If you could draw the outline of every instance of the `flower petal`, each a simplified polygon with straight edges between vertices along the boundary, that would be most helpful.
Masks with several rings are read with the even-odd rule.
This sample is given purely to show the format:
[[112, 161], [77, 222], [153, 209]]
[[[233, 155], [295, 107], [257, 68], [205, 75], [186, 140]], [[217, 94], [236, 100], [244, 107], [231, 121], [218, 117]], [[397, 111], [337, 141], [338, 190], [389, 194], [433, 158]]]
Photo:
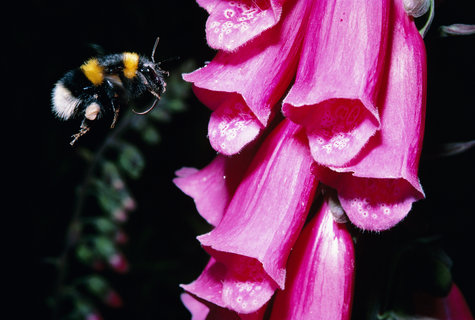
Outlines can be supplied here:
[[349, 174], [344, 174], [336, 178], [328, 180], [324, 178], [321, 180], [338, 189], [338, 194], [340, 202], [352, 223], [362, 229], [366, 230], [379, 231], [388, 229], [394, 226], [404, 218], [410, 210], [413, 202], [420, 199], [421, 195], [404, 179], [387, 179], [365, 178], [356, 177]]
[[455, 283], [453, 283], [449, 293], [446, 297], [436, 297], [424, 292], [421, 292], [413, 294], [414, 306], [415, 312], [420, 319], [430, 319], [453, 320], [458, 319], [473, 320], [474, 318], [461, 291]]
[[[261, 128], [266, 126], [270, 118], [276, 111], [275, 106], [282, 97], [293, 79], [298, 60], [299, 50], [303, 36], [301, 30], [304, 24], [305, 11], [310, 3], [306, 1], [291, 0], [286, 2], [283, 8], [283, 19], [273, 28], [251, 43], [240, 48], [236, 52], [230, 53], [220, 51], [212, 61], [204, 67], [183, 76], [184, 80], [194, 83], [194, 92], [201, 101], [214, 111], [219, 108], [233, 108], [236, 103], [242, 103], [246, 105], [245, 112], [245, 120], [249, 122], [251, 133], [245, 133], [248, 127], [244, 126], [241, 131], [247, 138], [237, 138], [236, 141], [248, 141], [250, 136], [254, 136], [257, 129], [256, 118], [261, 124]], [[237, 111], [229, 111], [221, 110], [217, 118], [221, 119], [223, 115], [235, 116]], [[219, 142], [211, 145], [219, 146]], [[241, 100], [235, 96], [241, 96]], [[244, 109], [240, 107], [236, 109]]]
[[186, 293], [182, 293], [181, 298], [182, 302], [192, 315], [192, 320], [262, 320], [265, 311], [265, 307], [254, 313], [248, 314], [238, 314], [228, 309], [220, 307], [208, 302], [202, 300], [192, 295]]
[[[288, 255], [304, 222], [314, 195], [316, 186], [318, 182], [312, 172], [313, 159], [309, 153], [306, 140], [298, 126], [285, 119], [267, 138], [256, 155], [229, 205], [223, 218], [216, 228], [209, 233], [198, 237], [201, 243], [217, 260], [226, 263], [230, 256], [238, 255], [249, 260], [255, 260], [258, 264], [247, 260], [249, 267], [246, 271], [248, 276], [261, 278], [270, 277], [279, 287], [283, 288], [285, 280], [285, 266]], [[229, 269], [233, 270], [233, 266], [226, 264]]]
[[[387, 81], [381, 86], [384, 93], [380, 98], [381, 112], [381, 129], [357, 158], [343, 168], [331, 168], [340, 172], [353, 172], [353, 176], [345, 174], [341, 177], [337, 187], [341, 203], [352, 222], [361, 228], [371, 230], [383, 230], [392, 227], [406, 216], [413, 202], [425, 197], [418, 179], [417, 172], [422, 145], [425, 117], [426, 83], [426, 61], [424, 44], [412, 20], [405, 14], [401, 1], [396, 1], [392, 11], [390, 24], [394, 25], [391, 36], [391, 53], [388, 57]], [[336, 186], [334, 182], [329, 184]]]
[[306, 128], [313, 158], [322, 165], [342, 166], [355, 157], [378, 128], [379, 124], [377, 101], [378, 90], [381, 83], [387, 39], [388, 19], [388, 0], [378, 1], [356, 0], [343, 0], [338, 2], [332, 1], [314, 1], [309, 20], [295, 82], [284, 101], [283, 108], [284, 115]]
[[211, 258], [207, 265], [200, 276], [196, 280], [189, 284], [180, 286], [188, 292], [193, 294], [202, 299], [213, 303], [218, 306], [225, 307], [222, 296], [223, 279], [225, 279], [226, 274], [227, 270], [224, 264], [217, 262], [215, 259]]
[[183, 293], [180, 297], [182, 302], [192, 315], [192, 320], [206, 320], [209, 313], [210, 312], [210, 308], [189, 294]]
[[208, 45], [213, 48], [227, 51], [231, 51], [235, 50], [250, 40], [258, 36], [264, 31], [275, 25], [279, 20], [281, 15], [283, 0], [262, 0], [258, 1], [244, 0], [231, 1], [215, 0], [197, 0], [198, 4], [207, 10], [210, 15], [206, 23], [206, 34]]
[[[263, 307], [273, 294], [275, 289], [275, 285], [271, 279], [267, 278], [255, 277], [249, 276], [245, 269], [253, 267], [251, 259], [235, 255], [227, 257], [235, 261], [226, 261], [236, 267], [232, 270], [227, 268], [224, 263], [219, 262], [212, 257], [201, 275], [193, 282], [187, 285], [180, 285], [183, 289], [192, 294], [219, 307], [229, 309], [239, 313], [249, 314], [250, 319], [254, 315], [262, 313]], [[241, 277], [244, 273], [248, 276], [245, 278]], [[220, 311], [232, 313], [228, 310], [224, 310]], [[252, 264], [247, 264], [246, 258]]]
[[329, 206], [326, 199], [319, 212], [305, 228], [299, 237], [288, 261], [288, 277], [286, 281], [286, 288], [282, 291], [278, 290], [274, 301], [271, 320], [284, 319], [350, 319], [353, 292], [354, 276], [354, 248], [352, 238], [344, 224], [337, 224], [334, 220]]
[[173, 181], [183, 192], [194, 199], [198, 211], [203, 218], [211, 225], [216, 226], [221, 219], [240, 181], [252, 158], [254, 150], [248, 150], [232, 158], [229, 158], [219, 155], [209, 164], [201, 170], [193, 168], [182, 168], [176, 172], [177, 177]]
[[237, 154], [245, 146], [254, 140], [258, 135], [263, 127], [259, 120], [253, 114], [242, 100], [242, 96], [234, 95], [232, 101], [227, 101], [216, 110], [211, 116], [208, 127], [208, 134], [211, 145], [216, 151], [225, 155], [230, 155]]

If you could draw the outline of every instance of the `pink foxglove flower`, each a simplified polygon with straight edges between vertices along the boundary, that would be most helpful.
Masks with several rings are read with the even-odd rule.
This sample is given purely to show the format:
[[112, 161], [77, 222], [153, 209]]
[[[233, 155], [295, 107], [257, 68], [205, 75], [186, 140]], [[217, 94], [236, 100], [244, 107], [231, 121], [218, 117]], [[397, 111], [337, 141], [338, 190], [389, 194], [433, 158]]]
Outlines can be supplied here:
[[379, 119], [377, 98], [384, 78], [383, 72], [388, 39], [388, 21], [390, 1], [340, 0], [342, 1], [314, 1], [311, 9], [308, 13], [309, 17], [295, 81], [283, 103], [283, 112], [290, 119], [306, 128], [313, 157], [319, 164], [338, 166], [344, 165], [356, 156], [379, 127]]
[[105, 295], [103, 299], [104, 299], [104, 303], [110, 307], [115, 308], [119, 308], [123, 306], [123, 301], [121, 297], [116, 291], [112, 290], [109, 290]]
[[[256, 311], [248, 313], [240, 313], [226, 305], [223, 292], [226, 285], [224, 281], [226, 279], [228, 271], [227, 267], [213, 258], [211, 258], [201, 275], [195, 281], [190, 284], [181, 286], [190, 294], [186, 293], [182, 295], [182, 301], [192, 315], [194, 320], [205, 319], [223, 319], [261, 320], [266, 308], [266, 304]], [[265, 300], [265, 295], [261, 295], [259, 287], [254, 283], [242, 283], [240, 287], [240, 292], [248, 294], [254, 292], [255, 301], [261, 300]], [[251, 291], [256, 288], [258, 291]]]
[[190, 294], [184, 293], [181, 296], [181, 301], [190, 312], [192, 316], [191, 320], [206, 320], [208, 316], [210, 313], [210, 308], [204, 303], [196, 299], [192, 296]]
[[473, 320], [474, 318], [461, 291], [455, 283], [453, 283], [451, 289], [446, 297], [435, 297], [428, 294], [423, 294], [421, 293], [414, 296], [415, 312], [420, 318], [429, 319], [452, 320], [460, 319], [469, 320]]
[[327, 201], [325, 201], [317, 214], [305, 228], [299, 237], [288, 261], [286, 286], [284, 291], [278, 290], [272, 308], [271, 320], [298, 319], [350, 319], [353, 293], [354, 273], [354, 249], [352, 239], [344, 224], [338, 224], [334, 220]]
[[[354, 251], [352, 239], [345, 226], [334, 222], [330, 208], [326, 201], [317, 214], [301, 233], [289, 258], [287, 269], [288, 273], [284, 290], [278, 290], [272, 305], [272, 310], [265, 310], [269, 307], [264, 304], [261, 308], [251, 313], [242, 314], [228, 309], [223, 299], [223, 291], [226, 290], [224, 280], [230, 272], [226, 265], [211, 258], [203, 273], [192, 284], [182, 286], [194, 296], [187, 294], [182, 295], [182, 301], [192, 314], [194, 320], [205, 319], [263, 319], [264, 312], [271, 315], [270, 319], [350, 319], [354, 277]], [[241, 294], [254, 293], [255, 300], [260, 297], [259, 290], [255, 291], [251, 282], [239, 286]]]
[[113, 255], [109, 257], [108, 261], [113, 270], [119, 273], [127, 273], [129, 270], [129, 264], [126, 258], [122, 253], [118, 252], [113, 254]]
[[424, 44], [411, 18], [406, 15], [401, 1], [394, 1], [390, 16], [391, 34], [390, 48], [386, 63], [386, 79], [381, 88], [378, 100], [381, 128], [369, 142], [358, 157], [344, 166], [329, 166], [335, 171], [348, 174], [335, 174], [327, 181], [321, 173], [322, 180], [337, 189], [340, 201], [352, 222], [362, 229], [375, 230], [389, 229], [403, 219], [409, 211], [413, 202], [425, 197], [418, 179], [417, 172], [423, 137], [425, 112], [426, 76], [426, 62]]
[[[212, 257], [203, 272], [194, 282], [181, 286], [189, 293], [183, 299], [198, 320], [213, 313], [229, 312], [240, 317], [258, 318], [277, 289], [279, 302], [274, 315], [307, 315], [309, 310], [296, 302], [309, 304], [316, 309], [321, 305], [331, 306], [321, 316], [349, 318], [352, 287], [352, 247], [345, 229], [334, 224], [324, 210], [309, 226], [304, 234], [300, 235], [319, 180], [337, 190], [340, 202], [352, 223], [363, 229], [380, 230], [391, 228], [405, 217], [414, 201], [425, 196], [416, 175], [422, 142], [425, 107], [425, 54], [422, 40], [411, 18], [406, 15], [401, 0], [367, 1], [363, 0], [317, 1], [292, 0], [284, 1], [237, 1], [199, 0], [210, 14], [207, 26], [207, 36], [210, 46], [222, 49], [208, 65], [183, 77], [192, 84], [197, 97], [213, 111], [208, 128], [211, 145], [220, 153], [205, 169], [184, 168], [178, 171], [175, 184], [195, 200], [198, 211], [215, 229], [197, 238]], [[235, 30], [222, 33], [217, 26], [240, 18], [227, 9], [239, 5], [255, 5], [272, 16], [271, 21], [261, 15], [246, 35]], [[317, 283], [332, 286], [332, 294], [323, 297]], [[276, 115], [281, 104], [285, 118], [274, 128]], [[292, 248], [299, 236], [302, 242], [288, 260]], [[330, 284], [321, 282], [324, 276], [331, 280]], [[262, 143], [256, 139], [265, 130]], [[308, 243], [319, 244], [312, 248]]]
[[234, 50], [259, 35], [264, 31], [272, 27], [279, 21], [282, 10], [282, 4], [285, 0], [259, 0], [255, 1], [245, 0], [230, 1], [212, 0], [197, 0], [198, 4], [207, 10], [210, 15], [206, 24], [206, 35], [208, 43], [212, 48], [230, 51]]
[[[422, 143], [425, 112], [425, 54], [423, 42], [412, 20], [405, 12], [401, 1], [389, 0], [375, 2], [342, 0], [337, 3], [332, 1], [306, 1], [296, 0], [284, 2], [279, 22], [233, 53], [220, 51], [209, 65], [183, 77], [193, 83], [196, 95], [213, 111], [209, 125], [210, 144], [220, 153], [230, 155], [237, 153], [266, 127], [276, 108], [278, 100], [283, 99], [283, 114], [306, 129], [312, 156], [319, 165], [337, 173], [326, 182], [338, 190], [341, 202], [351, 221], [364, 230], [384, 230], [392, 227], [406, 216], [413, 202], [424, 197], [417, 175], [418, 164]], [[286, 98], [282, 94], [290, 88]], [[295, 74], [295, 83], [289, 84]]]
[[[219, 306], [229, 308], [239, 313], [249, 313], [257, 311], [270, 299], [276, 288], [284, 289], [285, 279], [285, 267], [289, 253], [302, 227], [313, 199], [317, 182], [312, 170], [313, 160], [308, 149], [305, 136], [298, 126], [285, 119], [269, 136], [259, 148], [225, 210], [223, 217], [212, 231], [198, 238], [201, 243], [212, 256], [223, 270], [218, 282], [219, 293], [205, 297], [200, 288], [209, 290], [209, 286], [200, 286], [193, 284], [183, 287], [188, 291]], [[211, 197], [208, 201], [214, 201]]]
[[[231, 155], [239, 152], [246, 144], [255, 139], [262, 129], [266, 127], [272, 115], [279, 111], [277, 104], [286, 91], [294, 76], [298, 60], [299, 49], [303, 36], [304, 17], [310, 5], [310, 1], [300, 1], [292, 0], [286, 2], [283, 7], [283, 16], [277, 24], [246, 45], [233, 52], [220, 51], [212, 61], [204, 67], [184, 76], [185, 80], [193, 83], [195, 93], [199, 99], [213, 111], [209, 124], [208, 133], [212, 147], [222, 154]], [[216, 1], [228, 4], [228, 1]]]
[[234, 157], [230, 158], [219, 155], [207, 166], [201, 170], [193, 168], [182, 168], [176, 172], [177, 177], [173, 181], [183, 192], [194, 199], [198, 211], [205, 220], [211, 225], [216, 226], [220, 221], [251, 160], [252, 160], [253, 150], [246, 150], [246, 151]]

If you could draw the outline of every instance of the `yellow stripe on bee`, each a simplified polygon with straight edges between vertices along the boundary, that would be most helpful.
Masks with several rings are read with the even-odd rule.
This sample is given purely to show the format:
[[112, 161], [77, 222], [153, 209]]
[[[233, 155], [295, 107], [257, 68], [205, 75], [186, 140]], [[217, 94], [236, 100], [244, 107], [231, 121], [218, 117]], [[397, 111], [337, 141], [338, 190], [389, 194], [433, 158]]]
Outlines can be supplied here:
[[123, 54], [123, 60], [124, 68], [123, 72], [125, 77], [131, 79], [135, 77], [139, 62], [139, 56], [137, 53], [125, 52]]
[[92, 58], [86, 62], [80, 67], [85, 76], [95, 85], [99, 85], [103, 82], [104, 76], [104, 71], [102, 66], [101, 66], [96, 58]]

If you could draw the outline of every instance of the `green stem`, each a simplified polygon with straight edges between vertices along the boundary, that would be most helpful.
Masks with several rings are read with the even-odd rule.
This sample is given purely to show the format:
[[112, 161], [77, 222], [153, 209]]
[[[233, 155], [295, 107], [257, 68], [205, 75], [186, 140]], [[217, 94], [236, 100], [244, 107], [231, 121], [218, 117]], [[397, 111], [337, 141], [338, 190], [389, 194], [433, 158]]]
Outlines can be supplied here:
[[429, 15], [425, 25], [419, 30], [420, 35], [421, 33], [422, 38], [424, 38], [428, 31], [431, 25], [434, 18], [434, 6], [435, 8], [434, 0], [430, 0], [431, 3], [430, 4]]

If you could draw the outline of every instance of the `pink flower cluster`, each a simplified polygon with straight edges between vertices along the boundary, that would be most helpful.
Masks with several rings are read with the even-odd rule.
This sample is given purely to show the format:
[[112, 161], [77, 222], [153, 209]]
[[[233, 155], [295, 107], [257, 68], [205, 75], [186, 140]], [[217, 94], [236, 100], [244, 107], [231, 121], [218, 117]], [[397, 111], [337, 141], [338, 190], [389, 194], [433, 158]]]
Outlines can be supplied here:
[[[176, 185], [194, 199], [198, 211], [215, 229], [197, 238], [212, 258], [196, 281], [183, 287], [187, 292], [182, 299], [197, 320], [214, 315], [218, 318], [261, 319], [265, 311], [273, 319], [349, 319], [353, 282], [354, 255], [352, 239], [345, 227], [333, 221], [331, 204], [326, 196], [316, 212], [311, 212], [311, 205], [320, 199], [316, 193], [319, 182], [336, 189], [340, 203], [352, 223], [362, 229], [376, 231], [389, 229], [407, 216], [413, 202], [424, 197], [417, 174], [425, 118], [426, 65], [424, 44], [411, 18], [405, 12], [401, 0], [368, 1], [364, 0], [263, 0], [251, 1], [197, 0], [209, 13], [206, 30], [208, 44], [219, 51], [209, 64], [183, 77], [192, 84], [196, 96], [213, 111], [208, 126], [210, 143], [219, 154], [205, 169], [183, 168], [177, 172]], [[274, 295], [272, 310], [267, 310]]]

